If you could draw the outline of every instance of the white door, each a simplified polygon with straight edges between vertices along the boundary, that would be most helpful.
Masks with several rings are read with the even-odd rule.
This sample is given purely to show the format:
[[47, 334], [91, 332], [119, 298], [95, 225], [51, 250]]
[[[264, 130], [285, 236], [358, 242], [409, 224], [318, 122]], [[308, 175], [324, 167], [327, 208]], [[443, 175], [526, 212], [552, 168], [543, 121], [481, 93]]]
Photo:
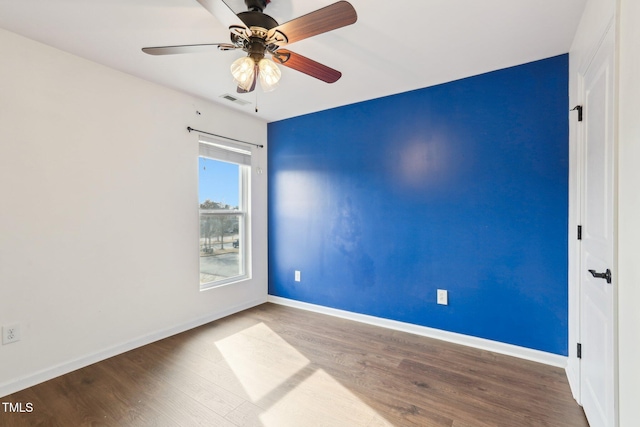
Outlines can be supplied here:
[[613, 30], [610, 30], [584, 75], [584, 123], [584, 159], [581, 217], [582, 227], [580, 289], [580, 341], [582, 346], [581, 373], [581, 399], [584, 410], [591, 427], [614, 427], [616, 422], [615, 351], [615, 288], [616, 284], [614, 266], [614, 197], [614, 53]]

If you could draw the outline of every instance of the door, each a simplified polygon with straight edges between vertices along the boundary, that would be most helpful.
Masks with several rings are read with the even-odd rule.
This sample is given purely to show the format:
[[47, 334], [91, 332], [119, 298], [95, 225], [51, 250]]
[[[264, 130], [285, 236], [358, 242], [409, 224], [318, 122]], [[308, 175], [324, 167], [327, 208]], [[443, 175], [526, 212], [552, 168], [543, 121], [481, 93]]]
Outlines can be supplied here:
[[614, 427], [616, 421], [615, 338], [615, 272], [612, 272], [614, 264], [614, 209], [615, 197], [614, 174], [614, 54], [613, 29], [610, 29], [584, 75], [584, 111], [584, 146], [581, 218], [582, 226], [580, 289], [580, 339], [582, 352], [581, 367], [581, 401], [591, 427]]

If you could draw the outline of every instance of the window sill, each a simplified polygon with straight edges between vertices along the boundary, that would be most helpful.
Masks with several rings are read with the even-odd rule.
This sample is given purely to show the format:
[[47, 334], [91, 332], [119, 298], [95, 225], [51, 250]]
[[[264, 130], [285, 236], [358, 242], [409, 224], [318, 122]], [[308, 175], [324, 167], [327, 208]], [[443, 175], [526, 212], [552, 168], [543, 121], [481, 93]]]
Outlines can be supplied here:
[[244, 282], [251, 280], [251, 276], [247, 275], [237, 276], [229, 278], [224, 280], [202, 284], [200, 286], [200, 290], [201, 292], [219, 288]]

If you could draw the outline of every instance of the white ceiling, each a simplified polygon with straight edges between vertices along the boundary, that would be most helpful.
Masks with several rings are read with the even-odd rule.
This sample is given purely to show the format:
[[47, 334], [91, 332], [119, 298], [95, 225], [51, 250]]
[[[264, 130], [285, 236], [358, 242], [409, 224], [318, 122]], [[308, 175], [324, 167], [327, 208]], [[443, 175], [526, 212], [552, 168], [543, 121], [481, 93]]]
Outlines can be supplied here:
[[[586, 0], [349, 0], [358, 13], [358, 21], [353, 25], [288, 45], [288, 49], [341, 71], [344, 75], [337, 83], [327, 84], [285, 67], [280, 85], [274, 92], [264, 93], [258, 88], [253, 94], [237, 95], [229, 70], [231, 62], [244, 54], [238, 51], [159, 56], [151, 56], [141, 52], [141, 47], [221, 42], [229, 42], [228, 30], [195, 0], [0, 0], [0, 27], [118, 70], [228, 106], [269, 121], [273, 121], [361, 101], [429, 86], [561, 54], [568, 52]], [[330, 4], [337, 0], [273, 0], [264, 11], [282, 23]], [[227, 93], [249, 101], [250, 105], [238, 106], [219, 97]], [[243, 0], [225, 0], [236, 13], [246, 10]], [[253, 112], [257, 94], [259, 113]]]

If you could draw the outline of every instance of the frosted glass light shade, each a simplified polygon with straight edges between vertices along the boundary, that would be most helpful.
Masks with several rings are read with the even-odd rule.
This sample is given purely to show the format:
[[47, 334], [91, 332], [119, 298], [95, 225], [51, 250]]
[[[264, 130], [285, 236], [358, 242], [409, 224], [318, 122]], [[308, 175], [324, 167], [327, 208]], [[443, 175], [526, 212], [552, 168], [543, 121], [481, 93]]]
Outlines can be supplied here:
[[281, 77], [281, 71], [273, 61], [263, 58], [258, 63], [259, 72], [258, 76], [259, 76], [260, 83], [264, 92], [268, 92], [274, 90], [278, 85], [278, 83]]
[[254, 60], [250, 57], [246, 56], [238, 59], [232, 63], [231, 68], [231, 72], [235, 82], [240, 87], [246, 91], [250, 89], [253, 83], [255, 76], [255, 64]]

